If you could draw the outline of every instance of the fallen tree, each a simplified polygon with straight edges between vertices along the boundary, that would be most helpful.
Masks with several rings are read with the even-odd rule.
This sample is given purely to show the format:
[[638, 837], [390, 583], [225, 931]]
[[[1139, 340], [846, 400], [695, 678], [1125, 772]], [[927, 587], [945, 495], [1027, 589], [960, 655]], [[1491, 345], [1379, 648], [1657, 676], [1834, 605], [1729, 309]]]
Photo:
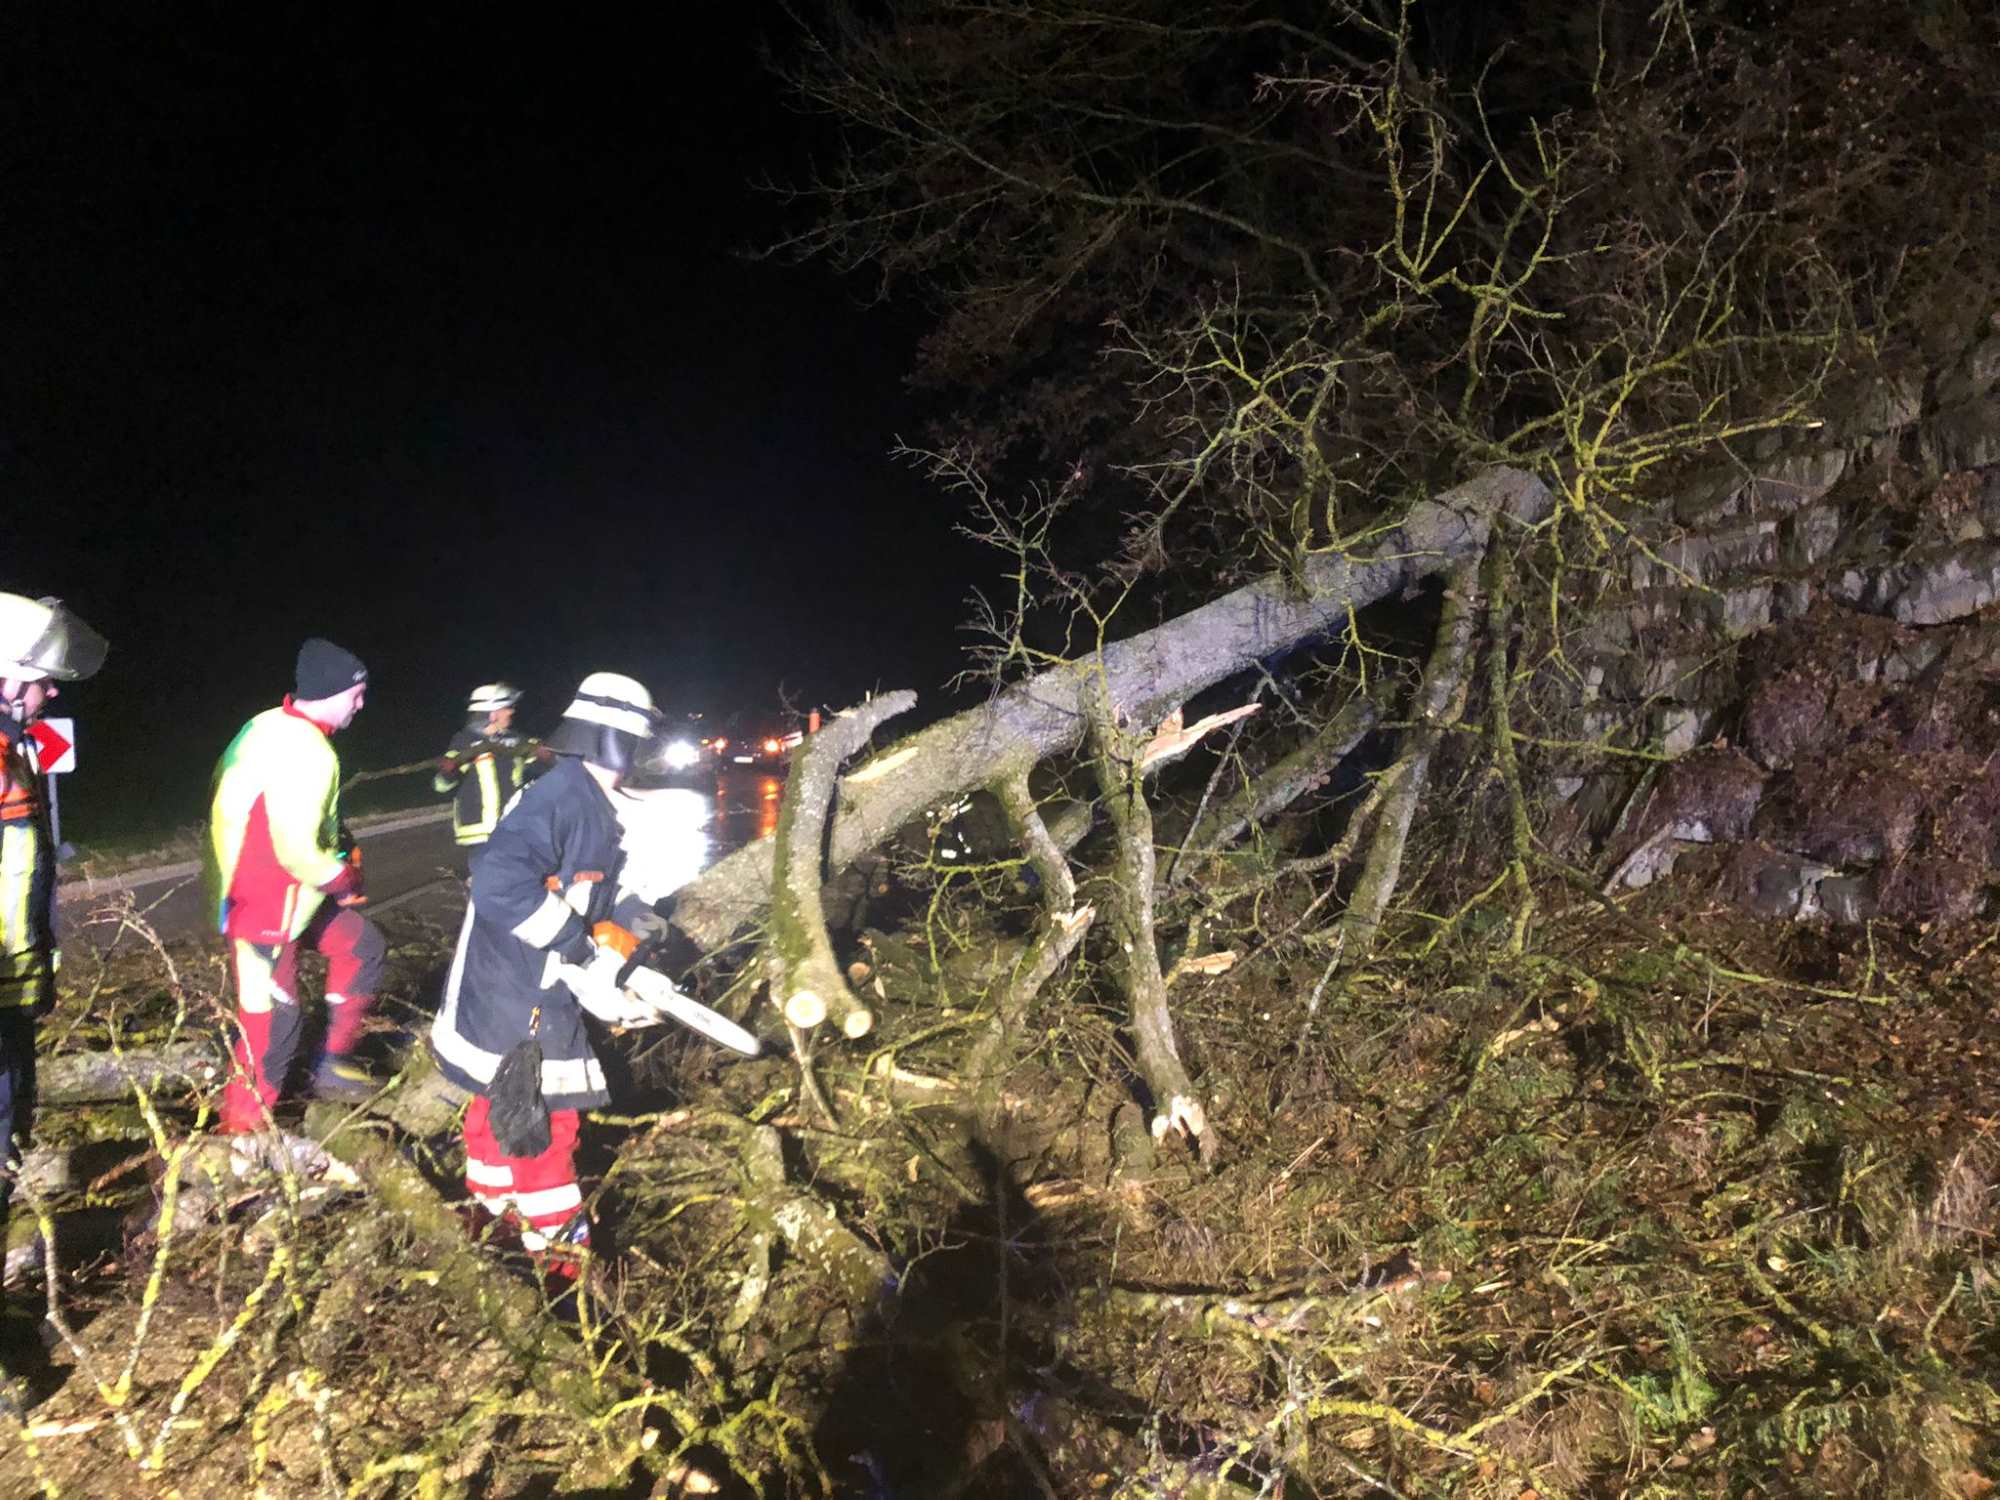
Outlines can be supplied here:
[[[1117, 855], [1106, 875], [1133, 1062], [1148, 1102], [1151, 1137], [1178, 1131], [1213, 1162], [1217, 1144], [1201, 1094], [1180, 1057], [1155, 936], [1154, 908], [1160, 877], [1144, 783], [1148, 772], [1215, 729], [1255, 711], [1249, 704], [1183, 728], [1182, 704], [1201, 691], [1347, 629], [1358, 611], [1443, 572], [1454, 583], [1417, 701], [1421, 729], [1404, 750], [1394, 795], [1369, 847], [1364, 910], [1376, 923], [1397, 882], [1410, 819], [1442, 723], [1455, 716], [1477, 627], [1469, 596], [1499, 522], [1534, 525], [1553, 509], [1543, 482], [1520, 469], [1495, 468], [1413, 508], [1362, 557], [1332, 550], [1309, 558], [1297, 578], [1269, 576], [1156, 627], [1019, 682], [985, 703], [886, 748], [837, 783], [834, 775], [876, 726], [914, 701], [906, 692], [875, 699], [841, 718], [799, 752], [774, 840], [756, 842], [721, 861], [680, 892], [673, 921], [700, 948], [712, 954], [767, 917], [762, 957], [774, 1003], [794, 1028], [808, 1028], [834, 1013], [851, 1039], [867, 1034], [875, 1017], [848, 987], [834, 959], [821, 914], [821, 883], [925, 813], [983, 788], [1007, 807], [1014, 836], [1043, 884], [1048, 926], [1014, 980], [994, 992], [992, 1025], [968, 1058], [983, 1077], [1005, 1072], [1004, 1038], [1016, 1028], [1026, 1003], [1082, 940], [1066, 858], [1047, 838], [1027, 790], [1027, 774], [1039, 761], [1085, 748], [1115, 829]], [[1296, 767], [1224, 812], [1206, 839], [1211, 848], [1304, 793], [1366, 729], [1375, 711], [1365, 705], [1338, 717], [1325, 742], [1309, 746]]]
[[[998, 781], [1020, 766], [1078, 749], [1089, 730], [1093, 695], [1101, 693], [1128, 723], [1151, 725], [1203, 690], [1345, 627], [1353, 613], [1482, 556], [1498, 517], [1534, 524], [1551, 513], [1553, 498], [1541, 480], [1521, 470], [1496, 467], [1417, 505], [1365, 555], [1325, 552], [1308, 559], [1297, 582], [1278, 576], [1263, 578], [1157, 627], [1012, 685], [981, 706], [938, 723], [882, 751], [842, 780], [826, 858], [836, 872], [932, 807]], [[760, 840], [718, 862], [680, 893], [673, 921], [701, 950], [716, 951], [763, 917], [773, 898], [774, 849]]]

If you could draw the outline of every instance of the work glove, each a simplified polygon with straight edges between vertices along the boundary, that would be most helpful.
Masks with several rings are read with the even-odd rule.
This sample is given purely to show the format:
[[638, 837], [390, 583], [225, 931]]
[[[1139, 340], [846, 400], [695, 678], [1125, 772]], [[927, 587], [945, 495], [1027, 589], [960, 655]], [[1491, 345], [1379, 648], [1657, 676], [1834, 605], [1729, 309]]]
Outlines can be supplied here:
[[365, 904], [366, 899], [358, 848], [351, 852], [338, 875], [321, 887], [321, 891], [342, 907]]
[[627, 961], [616, 949], [599, 945], [584, 965], [558, 964], [558, 975], [575, 996], [582, 1008], [607, 1025], [623, 1028], [635, 1028], [658, 1024], [664, 1017], [655, 1008], [628, 994], [617, 981]]

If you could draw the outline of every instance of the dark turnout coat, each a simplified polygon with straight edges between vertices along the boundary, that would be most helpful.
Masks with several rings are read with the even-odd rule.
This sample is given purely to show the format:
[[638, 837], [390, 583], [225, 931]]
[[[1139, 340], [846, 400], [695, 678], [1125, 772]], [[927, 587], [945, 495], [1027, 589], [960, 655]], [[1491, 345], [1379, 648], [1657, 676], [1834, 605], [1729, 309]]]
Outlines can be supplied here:
[[440, 795], [452, 795], [454, 838], [460, 846], [479, 847], [488, 840], [512, 797], [522, 788], [536, 751], [534, 741], [509, 732], [489, 733], [478, 722], [461, 729], [452, 739], [434, 777], [433, 786]]
[[542, 1048], [542, 1092], [550, 1109], [589, 1109], [608, 1102], [604, 1076], [586, 1030], [582, 1008], [554, 973], [557, 960], [583, 965], [593, 953], [592, 926], [621, 916], [618, 888], [623, 861], [620, 825], [605, 794], [576, 759], [565, 757], [549, 773], [530, 784], [500, 821], [473, 867], [471, 896], [430, 1043], [442, 1072], [461, 1087], [484, 1096], [505, 1053], [532, 1035]]

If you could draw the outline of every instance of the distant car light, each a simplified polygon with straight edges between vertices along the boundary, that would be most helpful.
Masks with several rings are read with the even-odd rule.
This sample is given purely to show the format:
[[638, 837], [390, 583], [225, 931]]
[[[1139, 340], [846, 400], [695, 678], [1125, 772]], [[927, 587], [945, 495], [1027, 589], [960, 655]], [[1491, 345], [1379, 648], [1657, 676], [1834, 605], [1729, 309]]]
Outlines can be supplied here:
[[781, 741], [775, 738], [767, 738], [763, 743], [763, 749], [766, 754], [774, 755], [780, 753], [784, 747]]
[[686, 769], [696, 764], [701, 756], [695, 745], [686, 740], [674, 740], [667, 744], [663, 753], [664, 764], [670, 769], [677, 770]]

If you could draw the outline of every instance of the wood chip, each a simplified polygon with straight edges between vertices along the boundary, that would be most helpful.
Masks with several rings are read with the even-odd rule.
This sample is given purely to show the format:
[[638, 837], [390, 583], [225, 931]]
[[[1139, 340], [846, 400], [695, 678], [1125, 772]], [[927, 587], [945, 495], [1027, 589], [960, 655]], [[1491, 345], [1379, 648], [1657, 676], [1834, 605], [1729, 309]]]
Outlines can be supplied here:
[[1195, 957], [1184, 957], [1176, 962], [1166, 978], [1166, 983], [1171, 984], [1179, 977], [1185, 974], [1214, 975], [1228, 972], [1238, 962], [1239, 954], [1234, 950], [1224, 950]]
[[918, 753], [918, 746], [908, 745], [877, 757], [843, 778], [846, 784], [864, 784], [879, 778], [909, 761]]
[[1176, 707], [1161, 723], [1153, 738], [1141, 755], [1140, 766], [1145, 769], [1185, 751], [1213, 730], [1258, 712], [1261, 705], [1253, 702], [1202, 719], [1192, 726], [1184, 727], [1182, 710]]

